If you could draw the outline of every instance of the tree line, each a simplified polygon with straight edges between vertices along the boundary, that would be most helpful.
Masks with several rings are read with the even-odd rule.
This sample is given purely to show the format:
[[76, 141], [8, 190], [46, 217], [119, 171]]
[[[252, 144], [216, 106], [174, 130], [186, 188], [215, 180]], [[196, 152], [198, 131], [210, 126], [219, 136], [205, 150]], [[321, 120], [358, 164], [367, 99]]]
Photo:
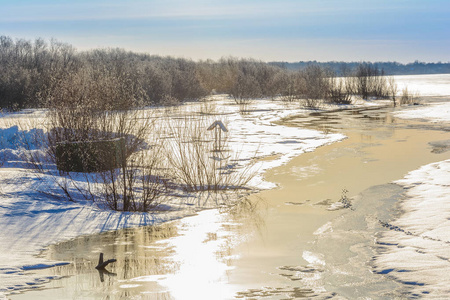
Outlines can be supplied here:
[[[216, 61], [206, 60], [197, 62], [193, 60], [136, 53], [117, 48], [99, 49], [79, 52], [72, 45], [54, 40], [46, 41], [40, 38], [33, 41], [0, 36], [0, 107], [14, 110], [41, 107], [51, 108], [66, 107], [81, 107], [96, 110], [116, 110], [149, 105], [170, 105], [189, 100], [199, 99], [212, 93], [225, 93], [231, 95], [239, 104], [247, 99], [267, 97], [280, 97], [287, 101], [303, 100], [309, 106], [314, 105], [316, 100], [320, 99], [335, 103], [350, 103], [352, 95], [359, 95], [364, 98], [390, 96], [389, 83], [383, 70], [371, 63], [359, 63], [339, 71], [329, 66], [315, 63], [310, 63], [294, 70], [281, 63], [267, 63], [251, 59], [242, 59], [227, 57]], [[342, 78], [343, 71], [348, 78]]]
[[[410, 63], [404, 64], [397, 62], [364, 62], [379, 70], [383, 70], [386, 75], [408, 75], [431, 74], [450, 74], [450, 62], [445, 63], [443, 62], [429, 63], [417, 61]], [[334, 71], [339, 76], [349, 76], [362, 62], [350, 62], [334, 61], [328, 62], [306, 61], [300, 61], [298, 62], [270, 62], [270, 64], [279, 66], [293, 71], [305, 69], [307, 67], [311, 65], [317, 65]]]

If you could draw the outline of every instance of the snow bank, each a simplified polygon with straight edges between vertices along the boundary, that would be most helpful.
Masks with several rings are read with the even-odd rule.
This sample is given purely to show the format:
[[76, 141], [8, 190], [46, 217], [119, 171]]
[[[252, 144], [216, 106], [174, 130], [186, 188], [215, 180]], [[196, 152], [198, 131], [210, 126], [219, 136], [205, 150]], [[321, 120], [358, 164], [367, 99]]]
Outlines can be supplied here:
[[375, 270], [380, 273], [391, 277], [400, 282], [413, 286], [413, 294], [444, 298], [450, 295], [450, 188], [450, 160], [425, 165], [419, 169], [409, 173], [405, 178], [396, 182], [406, 188], [406, 199], [400, 203], [400, 208], [404, 213], [397, 219], [389, 224], [392, 230], [383, 233], [378, 242], [381, 254], [375, 258]]
[[423, 119], [428, 120], [432, 122], [438, 123], [445, 122], [450, 122], [450, 102], [440, 102], [438, 103], [431, 103], [424, 106], [414, 107], [410, 107], [404, 110], [398, 111], [393, 114], [397, 117], [407, 119]]
[[8, 128], [0, 128], [0, 167], [4, 164], [9, 165], [17, 165], [17, 163], [23, 163], [22, 154], [25, 147], [30, 150], [35, 150], [41, 147], [40, 139], [43, 135], [43, 130], [41, 129], [19, 130], [19, 127], [16, 125]]

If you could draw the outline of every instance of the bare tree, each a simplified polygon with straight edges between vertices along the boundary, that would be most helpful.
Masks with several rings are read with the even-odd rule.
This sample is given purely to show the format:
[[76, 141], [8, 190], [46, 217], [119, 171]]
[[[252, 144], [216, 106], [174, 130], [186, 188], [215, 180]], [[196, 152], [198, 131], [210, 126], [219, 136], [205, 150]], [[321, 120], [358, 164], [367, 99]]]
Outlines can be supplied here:
[[239, 72], [238, 76], [235, 83], [231, 89], [230, 93], [236, 102], [237, 104], [241, 104], [245, 103], [249, 101], [249, 99], [256, 98], [260, 97], [262, 95], [260, 87], [255, 77], [251, 75], [247, 75], [242, 72]]
[[389, 77], [388, 80], [388, 87], [389, 93], [392, 99], [394, 107], [396, 107], [397, 103], [396, 101], [396, 97], [398, 92], [398, 87], [396, 83], [394, 78], [393, 77]]
[[363, 99], [367, 99], [370, 97], [386, 98], [389, 94], [386, 79], [382, 70], [380, 71], [375, 65], [368, 63], [360, 63], [356, 69], [355, 75], [353, 76], [354, 84], [354, 93], [360, 95]]

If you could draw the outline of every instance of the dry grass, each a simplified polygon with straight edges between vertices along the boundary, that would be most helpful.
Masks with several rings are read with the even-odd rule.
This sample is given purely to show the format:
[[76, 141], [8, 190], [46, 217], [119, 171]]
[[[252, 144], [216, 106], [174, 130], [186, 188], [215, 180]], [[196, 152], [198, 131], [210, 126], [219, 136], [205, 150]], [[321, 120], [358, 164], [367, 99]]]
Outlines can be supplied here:
[[402, 91], [401, 94], [399, 102], [400, 102], [400, 105], [405, 105], [418, 104], [419, 102], [419, 94], [417, 93], [411, 93], [406, 86]]
[[177, 184], [181, 186], [187, 191], [217, 191], [244, 188], [247, 183], [256, 175], [250, 171], [251, 164], [244, 167], [239, 165], [239, 154], [230, 152], [227, 135], [223, 133], [219, 149], [215, 149], [215, 141], [214, 130], [210, 131], [205, 130], [213, 123], [213, 119], [205, 117], [186, 117], [166, 125], [169, 131], [172, 139], [166, 143], [166, 147], [165, 151], [173, 180]]

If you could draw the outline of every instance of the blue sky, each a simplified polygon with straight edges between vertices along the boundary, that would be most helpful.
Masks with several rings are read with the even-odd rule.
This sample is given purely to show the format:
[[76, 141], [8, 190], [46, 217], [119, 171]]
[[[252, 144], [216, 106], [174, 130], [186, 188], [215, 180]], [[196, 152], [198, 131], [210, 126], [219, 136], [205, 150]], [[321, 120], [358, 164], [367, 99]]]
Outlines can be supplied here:
[[432, 62], [439, 61], [450, 62], [450, 0], [271, 0], [194, 0], [190, 1], [172, 0], [105, 0], [52, 1], [0, 0], [0, 34], [18, 38], [33, 39], [40, 37], [47, 39], [53, 38], [73, 45], [80, 50], [102, 47], [119, 47], [139, 52], [197, 59], [216, 59], [225, 56], [250, 57], [267, 61], [333, 60], [354, 61], [391, 61], [410, 62], [417, 60]]

